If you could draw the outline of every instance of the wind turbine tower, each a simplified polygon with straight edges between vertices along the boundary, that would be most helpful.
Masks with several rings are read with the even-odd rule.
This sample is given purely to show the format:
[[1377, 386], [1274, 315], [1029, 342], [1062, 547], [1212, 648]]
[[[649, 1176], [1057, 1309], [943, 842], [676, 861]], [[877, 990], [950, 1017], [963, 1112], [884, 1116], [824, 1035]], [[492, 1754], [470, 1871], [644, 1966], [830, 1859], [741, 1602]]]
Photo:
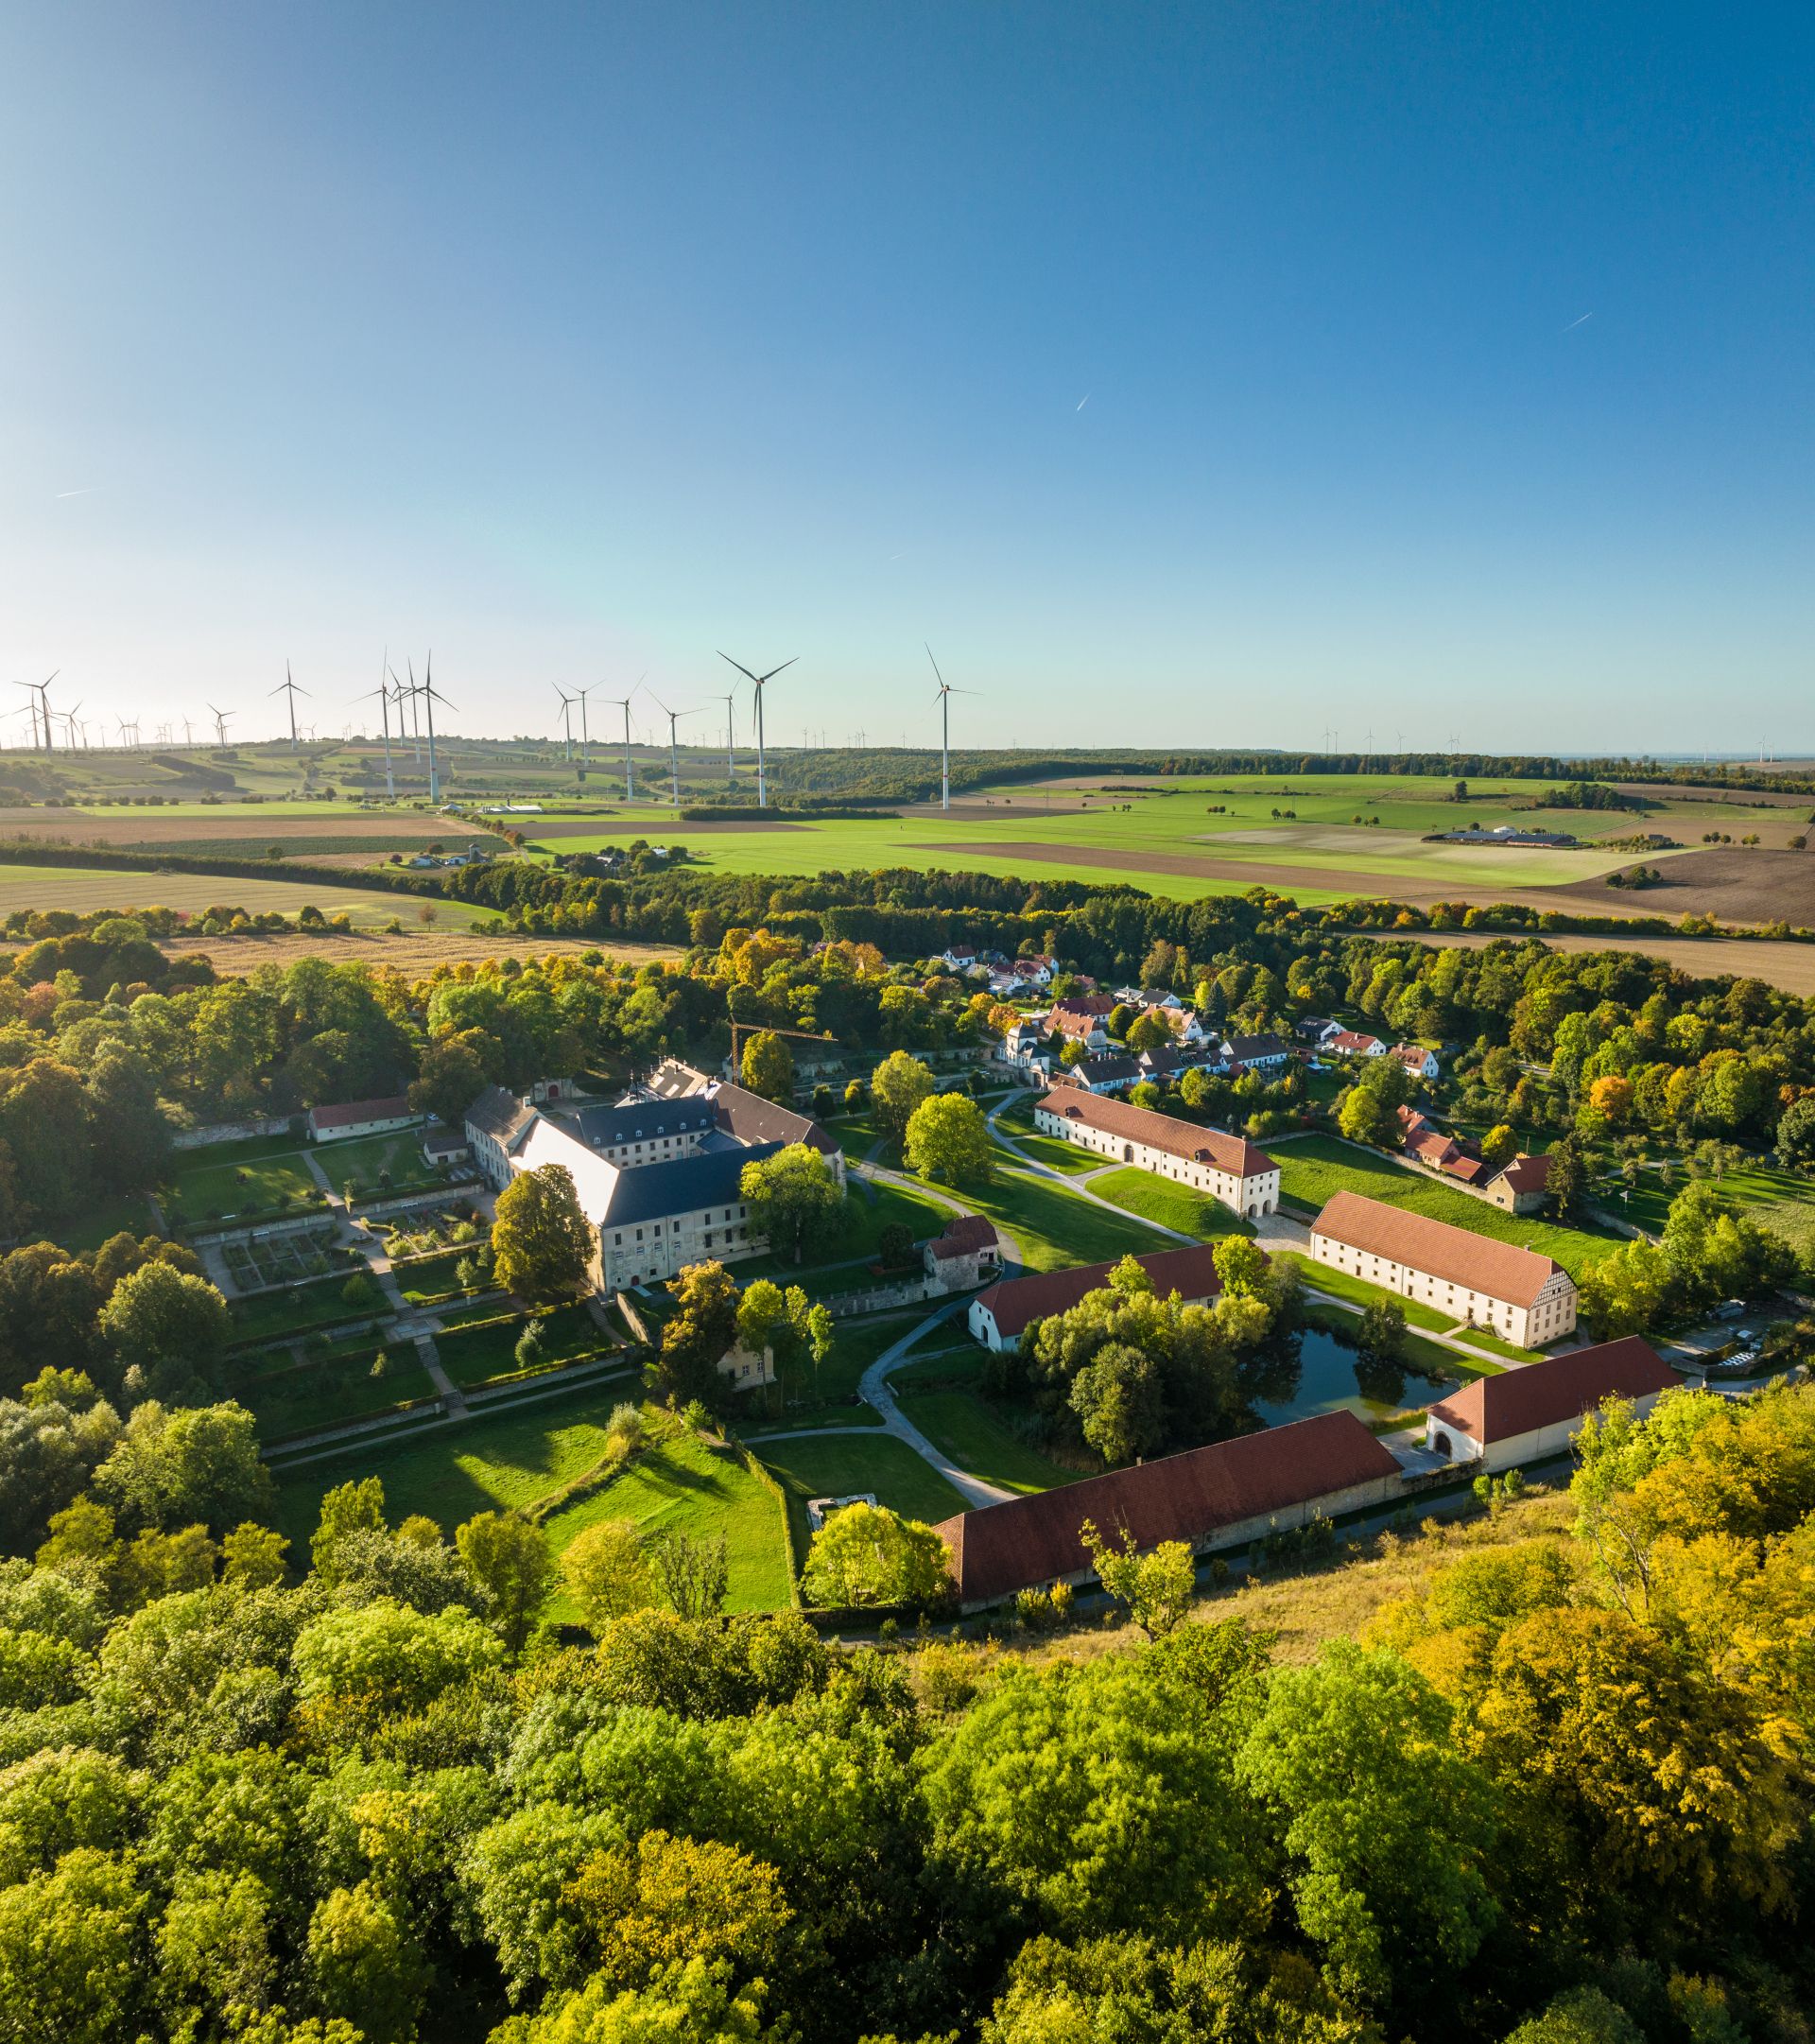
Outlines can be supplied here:
[[724, 700], [727, 704], [727, 772], [728, 788], [735, 788], [735, 690], [726, 694]]
[[631, 699], [605, 699], [610, 705], [621, 707], [624, 714], [624, 748], [625, 799], [627, 803], [633, 801], [633, 790], [630, 706]]
[[573, 757], [571, 725], [571, 709], [577, 698], [566, 695], [558, 684], [554, 684], [561, 702], [564, 730], [564, 758], [571, 763]]
[[949, 740], [949, 696], [954, 693], [976, 694], [976, 691], [957, 689], [945, 684], [928, 644], [926, 650], [939, 684], [936, 699], [942, 710], [942, 808], [949, 813], [950, 804]]
[[290, 741], [293, 754], [298, 750], [298, 732], [295, 714], [295, 696], [300, 693], [306, 697], [310, 692], [299, 689], [291, 675], [289, 663], [286, 658], [286, 678], [285, 683], [269, 692], [273, 695], [280, 693], [287, 693], [290, 729]]
[[757, 792], [759, 808], [766, 806], [766, 764], [763, 690], [766, 684], [796, 662], [798, 655], [760, 677], [721, 651], [719, 655], [752, 683], [754, 691], [754, 715], [757, 753], [758, 780]]
[[236, 713], [225, 712], [213, 705], [207, 705], [216, 721], [217, 745], [225, 746], [227, 742], [227, 723], [230, 718]]
[[658, 706], [668, 719], [670, 726], [671, 779], [671, 801], [677, 811], [680, 805], [678, 769], [678, 744], [676, 733], [676, 726], [680, 718], [699, 714], [695, 709], [676, 713], [652, 696]]

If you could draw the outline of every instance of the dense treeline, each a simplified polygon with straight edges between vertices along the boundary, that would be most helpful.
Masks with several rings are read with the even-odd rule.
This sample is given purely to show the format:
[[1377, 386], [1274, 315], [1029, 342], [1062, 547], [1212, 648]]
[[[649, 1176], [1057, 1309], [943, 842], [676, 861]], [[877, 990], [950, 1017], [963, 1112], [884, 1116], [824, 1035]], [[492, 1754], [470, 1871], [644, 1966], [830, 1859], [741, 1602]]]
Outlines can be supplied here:
[[1136, 1645], [1077, 1633], [1030, 1658], [971, 1640], [844, 1652], [792, 1617], [719, 1620], [716, 1586], [680, 1616], [627, 1548], [621, 1574], [593, 1555], [596, 1639], [577, 1645], [546, 1623], [553, 1572], [535, 1527], [483, 1512], [449, 1540], [425, 1518], [391, 1523], [375, 1480], [330, 1492], [303, 1563], [269, 1527], [272, 1492], [237, 1408], [140, 1409], [35, 1556], [0, 1563], [0, 2036], [74, 2044], [934, 2044], [1115, 2039], [1121, 2044], [1803, 2044], [1815, 1991], [1802, 1917], [1811, 1904], [1808, 1588], [1815, 1558], [1815, 1392], [1778, 1390], [1743, 1404], [1677, 1392], [1645, 1423], [1616, 1406], [1585, 1423], [1569, 1538], [1546, 1502], [1392, 1550], [1405, 1591], [1305, 1659], [1238, 1620], [1130, 1602], [1156, 1637]]

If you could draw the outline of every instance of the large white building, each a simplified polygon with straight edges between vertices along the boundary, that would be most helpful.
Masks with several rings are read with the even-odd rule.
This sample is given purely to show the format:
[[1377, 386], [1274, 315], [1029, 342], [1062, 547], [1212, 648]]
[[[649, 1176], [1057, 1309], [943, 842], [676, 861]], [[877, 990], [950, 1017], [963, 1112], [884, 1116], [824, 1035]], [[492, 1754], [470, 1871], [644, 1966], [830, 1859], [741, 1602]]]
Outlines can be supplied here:
[[1534, 1347], [1559, 1340], [1576, 1328], [1577, 1289], [1566, 1272], [1548, 1256], [1346, 1190], [1336, 1192], [1310, 1228], [1312, 1260], [1486, 1328], [1518, 1346]]
[[1040, 1132], [1206, 1192], [1236, 1213], [1254, 1220], [1276, 1211], [1281, 1179], [1277, 1164], [1262, 1150], [1243, 1138], [1077, 1088], [1057, 1088], [1041, 1099], [1035, 1109], [1035, 1125]]
[[1641, 1337], [1630, 1337], [1569, 1352], [1477, 1379], [1430, 1407], [1426, 1413], [1426, 1446], [1454, 1461], [1478, 1463], [1490, 1473], [1565, 1452], [1585, 1415], [1612, 1396], [1630, 1401], [1643, 1417], [1665, 1392], [1682, 1381]]
[[819, 1122], [726, 1083], [698, 1094], [643, 1098], [614, 1104], [575, 1103], [542, 1109], [494, 1085], [477, 1098], [465, 1119], [474, 1157], [489, 1182], [500, 1189], [518, 1174], [553, 1163], [566, 1168], [598, 1239], [594, 1280], [603, 1291], [666, 1281], [689, 1264], [709, 1260], [727, 1262], [760, 1252], [764, 1243], [752, 1237], [739, 1182], [744, 1166], [797, 1142], [817, 1150], [842, 1187], [845, 1160], [837, 1143]]

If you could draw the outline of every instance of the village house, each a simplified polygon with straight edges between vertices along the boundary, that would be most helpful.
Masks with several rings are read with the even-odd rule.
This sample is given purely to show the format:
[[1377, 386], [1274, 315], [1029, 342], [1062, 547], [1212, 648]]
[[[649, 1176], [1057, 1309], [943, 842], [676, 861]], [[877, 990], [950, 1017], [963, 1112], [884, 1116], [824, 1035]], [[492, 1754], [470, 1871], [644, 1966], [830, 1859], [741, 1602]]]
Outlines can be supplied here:
[[1333, 1195], [1310, 1228], [1312, 1260], [1492, 1330], [1517, 1346], [1533, 1347], [1556, 1341], [1574, 1330], [1577, 1313], [1577, 1289], [1566, 1272], [1550, 1257], [1343, 1189]]
[[1091, 1582], [1095, 1568], [1079, 1534], [1086, 1517], [1112, 1538], [1125, 1531], [1142, 1550], [1181, 1540], [1197, 1551], [1243, 1546], [1263, 1535], [1398, 1498], [1404, 1489], [1399, 1463], [1352, 1412], [1338, 1410], [959, 1515], [938, 1525], [962, 1613], [982, 1609], [1029, 1587]]
[[1105, 1022], [1116, 1004], [1105, 996], [1075, 996], [1053, 1001], [1046, 1017], [1048, 1033], [1056, 1033], [1081, 1044], [1089, 1050], [1098, 1051], [1107, 1049], [1110, 1042]]
[[1403, 1043], [1392, 1047], [1391, 1053], [1413, 1078], [1426, 1082], [1435, 1081], [1440, 1075], [1440, 1064], [1435, 1052], [1416, 1043]]
[[432, 1169], [443, 1168], [466, 1159], [471, 1154], [471, 1146], [463, 1131], [443, 1123], [435, 1123], [424, 1132], [421, 1150], [424, 1164]]
[[1341, 1025], [1328, 1018], [1320, 1016], [1308, 1016], [1302, 1019], [1295, 1025], [1294, 1033], [1298, 1041], [1319, 1048], [1341, 1031]]
[[405, 1095], [315, 1107], [309, 1110], [307, 1120], [310, 1136], [318, 1143], [386, 1134], [415, 1126], [424, 1118], [420, 1113], [412, 1111]]
[[1341, 1030], [1322, 1041], [1321, 1048], [1336, 1056], [1374, 1058], [1386, 1054], [1388, 1046], [1380, 1039], [1368, 1033]]
[[1220, 1062], [1224, 1069], [1241, 1068], [1271, 1075], [1284, 1068], [1291, 1057], [1290, 1047], [1276, 1034], [1270, 1032], [1230, 1035], [1220, 1044]]
[[1510, 1213], [1526, 1214], [1536, 1210], [1542, 1204], [1547, 1186], [1549, 1157], [1520, 1152], [1499, 1169], [1487, 1163], [1474, 1140], [1442, 1132], [1424, 1113], [1403, 1104], [1397, 1111], [1407, 1160], [1442, 1176]]
[[1456, 1462], [1475, 1462], [1492, 1473], [1565, 1451], [1584, 1416], [1611, 1396], [1631, 1401], [1641, 1417], [1648, 1413], [1664, 1391], [1683, 1381], [1643, 1339], [1632, 1337], [1572, 1351], [1473, 1381], [1427, 1409], [1426, 1437], [1426, 1447]]
[[[992, 1351], [1014, 1352], [1026, 1329], [1035, 1321], [1070, 1310], [1091, 1292], [1105, 1289], [1115, 1263], [1105, 1262], [999, 1280], [971, 1302], [966, 1323], [971, 1336]], [[1206, 1304], [1219, 1293], [1220, 1280], [1214, 1262], [1213, 1244], [1196, 1244], [1149, 1254], [1136, 1258], [1161, 1298], [1177, 1293], [1185, 1304]]]
[[1060, 1085], [1074, 1085], [1095, 1093], [1125, 1092], [1148, 1075], [1139, 1058], [1114, 1051], [1104, 1051], [1086, 1057], [1061, 1072], [1053, 1083]]
[[1532, 1213], [1541, 1208], [1547, 1195], [1550, 1160], [1547, 1154], [1529, 1154], [1521, 1152], [1480, 1187], [1483, 1196], [1505, 1211], [1522, 1215]]
[[942, 963], [950, 972], [962, 975], [982, 967], [976, 945], [966, 944], [955, 944], [948, 946], [942, 953], [935, 955], [934, 962]]
[[1002, 1268], [1001, 1246], [994, 1224], [984, 1216], [975, 1214], [955, 1217], [941, 1235], [919, 1243], [925, 1275], [949, 1291], [971, 1290]]
[[1266, 1152], [1245, 1139], [1115, 1100], [1071, 1089], [1055, 1089], [1035, 1105], [1035, 1126], [1040, 1132], [1209, 1193], [1236, 1213], [1254, 1220], [1276, 1211], [1279, 1200], [1280, 1168]]

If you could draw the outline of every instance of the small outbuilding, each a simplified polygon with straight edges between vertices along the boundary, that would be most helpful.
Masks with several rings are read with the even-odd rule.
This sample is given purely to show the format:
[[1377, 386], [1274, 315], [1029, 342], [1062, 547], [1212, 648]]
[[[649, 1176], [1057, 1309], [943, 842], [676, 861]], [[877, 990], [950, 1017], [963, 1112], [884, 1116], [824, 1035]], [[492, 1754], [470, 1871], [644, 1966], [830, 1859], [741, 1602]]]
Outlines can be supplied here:
[[1426, 1447], [1456, 1462], [1479, 1464], [1489, 1473], [1565, 1452], [1583, 1417], [1611, 1396], [1631, 1400], [1641, 1415], [1647, 1414], [1664, 1391], [1683, 1381], [1641, 1337], [1629, 1337], [1566, 1353], [1479, 1378], [1433, 1405], [1426, 1412]]

